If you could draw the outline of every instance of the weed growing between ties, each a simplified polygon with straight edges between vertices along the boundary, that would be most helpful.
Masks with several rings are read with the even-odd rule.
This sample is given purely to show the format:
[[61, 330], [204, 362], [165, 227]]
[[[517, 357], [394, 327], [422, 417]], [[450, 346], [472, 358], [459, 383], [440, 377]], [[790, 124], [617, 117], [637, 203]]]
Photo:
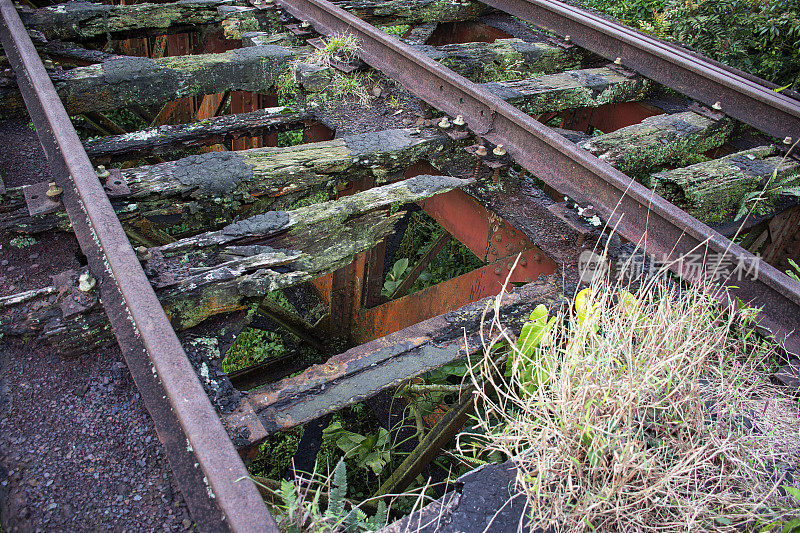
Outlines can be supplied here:
[[[751, 309], [733, 313], [720, 310], [710, 285], [680, 290], [659, 280], [633, 294], [603, 279], [578, 294], [573, 305], [550, 316], [544, 305], [536, 309], [517, 340], [495, 318], [489, 326], [484, 359], [470, 371], [472, 380], [478, 386], [478, 427], [489, 449], [512, 458], [518, 467], [518, 487], [528, 495], [530, 526], [567, 531], [789, 530], [798, 524], [799, 491], [789, 485], [796, 482], [786, 472], [799, 467], [797, 402], [791, 392], [771, 385], [765, 371], [777, 347], [755, 335]], [[506, 361], [497, 363], [504, 346], [512, 346]]]
[[329, 105], [346, 99], [350, 99], [362, 106], [368, 106], [373, 98], [369, 88], [373, 85], [372, 74], [368, 72], [353, 72], [346, 75], [330, 66], [334, 63], [348, 64], [357, 61], [360, 44], [358, 38], [353, 35], [345, 33], [336, 33], [323, 40], [324, 44], [322, 48], [316, 50], [310, 55], [292, 63], [280, 74], [276, 83], [276, 91], [281, 101], [285, 103], [294, 101], [300, 91], [297, 70], [302, 63], [323, 67], [328, 67], [327, 73], [320, 78], [326, 80], [324, 87], [311, 94], [307, 98], [309, 102], [325, 105]]

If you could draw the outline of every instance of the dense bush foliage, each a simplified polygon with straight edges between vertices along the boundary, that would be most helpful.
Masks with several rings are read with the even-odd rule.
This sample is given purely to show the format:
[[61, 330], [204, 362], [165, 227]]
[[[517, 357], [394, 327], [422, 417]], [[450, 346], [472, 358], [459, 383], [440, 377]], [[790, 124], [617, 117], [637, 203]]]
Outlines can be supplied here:
[[798, 76], [800, 72], [800, 18], [798, 14], [799, 0], [634, 0], [583, 0], [586, 6], [608, 14], [625, 23], [661, 38], [678, 41], [711, 58], [759, 76], [780, 85], [799, 89]]

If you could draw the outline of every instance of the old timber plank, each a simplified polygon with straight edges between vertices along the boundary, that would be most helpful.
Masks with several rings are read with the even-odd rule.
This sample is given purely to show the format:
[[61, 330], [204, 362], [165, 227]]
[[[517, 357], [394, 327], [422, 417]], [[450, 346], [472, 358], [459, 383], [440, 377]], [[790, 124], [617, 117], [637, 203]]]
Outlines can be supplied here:
[[427, 45], [415, 45], [416, 49], [449, 68], [475, 82], [488, 82], [527, 78], [580, 68], [588, 55], [583, 50], [575, 48], [566, 49], [539, 42], [526, 42], [520, 39], [499, 39], [491, 43], [480, 42], [453, 44], [434, 47]]
[[[149, 105], [189, 96], [218, 93], [228, 90], [239, 90], [263, 93], [269, 92], [282, 70], [297, 54], [291, 49], [278, 46], [265, 45], [239, 49], [223, 53], [180, 56], [153, 59], [125, 56], [114, 57], [99, 64], [75, 68], [58, 74], [53, 80], [61, 100], [70, 114], [117, 109], [134, 105]], [[0, 119], [23, 115], [27, 112], [16, 87], [0, 89]]]
[[715, 120], [691, 111], [660, 115], [646, 118], [640, 123], [582, 141], [579, 145], [594, 155], [629, 175], [639, 175], [649, 170], [662, 165], [681, 165], [692, 155], [717, 148], [726, 142], [733, 129], [733, 121], [727, 119]]
[[[125, 170], [121, 173], [130, 187], [130, 195], [111, 199], [123, 223], [143, 218], [161, 226], [181, 225], [182, 233], [207, 231], [232, 220], [243, 212], [254, 214], [278, 208], [308, 194], [333, 192], [337, 183], [371, 177], [380, 185], [418, 161], [427, 160], [443, 172], [461, 152], [455, 149], [460, 145], [444, 135], [430, 131], [417, 132], [407, 128], [347, 136], [332, 140], [281, 148], [270, 147], [234, 152], [213, 152], [155, 165]], [[22, 188], [8, 189], [0, 206], [0, 229], [25, 233], [37, 233], [57, 227], [68, 230], [68, 221], [63, 211], [33, 216], [28, 215]]]
[[[111, 5], [80, 1], [63, 3], [38, 9], [24, 9], [19, 13], [27, 28], [42, 32], [46, 38], [75, 41], [112, 38], [122, 38], [129, 35], [152, 35], [173, 32], [191, 25], [230, 23], [235, 31], [254, 31], [279, 28], [278, 12], [250, 8], [246, 2], [223, 0], [181, 0], [176, 2]], [[452, 2], [448, 0], [398, 0], [388, 1], [366, 0], [342, 0], [335, 3], [341, 7], [374, 24], [415, 24], [423, 22], [447, 22], [473, 19], [489, 10], [485, 5], [471, 0], [463, 2]], [[240, 35], [232, 34], [227, 37], [239, 39]]]
[[[481, 320], [484, 310], [495, 298], [490, 297], [353, 348], [305, 371], [298, 375], [250, 392], [240, 408], [225, 417], [224, 421], [229, 432], [249, 437], [236, 441], [239, 447], [251, 446], [271, 433], [291, 428], [370, 397], [385, 389], [396, 386], [406, 380], [473, 353], [481, 347], [479, 333], [482, 327]], [[561, 300], [561, 282], [550, 275], [503, 295], [499, 318], [504, 327], [518, 329], [534, 307], [543, 303], [551, 309]]]
[[[337, 200], [288, 211], [272, 211], [230, 224], [222, 229], [147, 250], [142, 257], [145, 270], [173, 326], [178, 330], [190, 328], [215, 315], [240, 310], [264, 297], [267, 293], [318, 277], [352, 262], [355, 255], [372, 248], [389, 234], [401, 213], [390, 214], [389, 205], [412, 202], [466, 185], [471, 181], [444, 176], [419, 176], [365, 191]], [[80, 272], [72, 272], [54, 278], [53, 286], [0, 299], [0, 335], [33, 335], [47, 340], [66, 353], [83, 352], [113, 339], [95, 289], [89, 282], [80, 283]]]
[[627, 76], [609, 68], [602, 67], [589, 69], [574, 70], [515, 81], [492, 82], [480, 84], [481, 86], [525, 112], [531, 115], [584, 107], [597, 107], [605, 104], [639, 100], [643, 99], [652, 84], [640, 76]]
[[125, 134], [92, 139], [84, 142], [84, 146], [90, 158], [97, 162], [107, 162], [139, 158], [150, 155], [169, 155], [190, 148], [218, 143], [243, 134], [253, 135], [286, 130], [295, 127], [302, 126], [303, 121], [313, 120], [314, 116], [309, 108], [283, 107], [262, 109], [247, 113], [214, 117], [198, 122], [186, 124], [167, 125]]
[[720, 224], [734, 219], [744, 200], [750, 193], [765, 190], [765, 197], [757, 207], [767, 212], [780, 192], [779, 186], [788, 187], [800, 184], [800, 161], [792, 158], [786, 158], [773, 147], [764, 146], [740, 152], [716, 159], [677, 169], [656, 173], [651, 177], [654, 191], [698, 219], [708, 224]]

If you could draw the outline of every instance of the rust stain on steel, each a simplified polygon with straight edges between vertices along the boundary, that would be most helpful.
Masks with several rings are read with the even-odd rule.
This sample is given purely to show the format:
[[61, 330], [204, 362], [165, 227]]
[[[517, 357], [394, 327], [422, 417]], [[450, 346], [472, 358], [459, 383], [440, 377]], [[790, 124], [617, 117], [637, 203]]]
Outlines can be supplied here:
[[[678, 272], [686, 265], [683, 273], [688, 281], [698, 281], [701, 271], [691, 266], [701, 257], [706, 267], [713, 266], [707, 258], [739, 265], [746, 272], [758, 271], [758, 278], [747, 277], [725, 281], [733, 296], [762, 309], [758, 316], [759, 325], [771, 331], [789, 352], [800, 353], [800, 285], [772, 266], [759, 261], [756, 257], [630, 178], [494, 95], [408, 46], [325, 0], [278, 0], [279, 4], [294, 16], [310, 21], [317, 31], [324, 33], [347, 32], [359, 39], [361, 59], [402, 84], [410, 91], [438, 109], [453, 116], [461, 114], [472, 131], [495, 144], [503, 144], [514, 160], [556, 190], [579, 201], [593, 204], [600, 215], [623, 237], [639, 244], [648, 253]], [[753, 115], [764, 115], [764, 121], [753, 124], [769, 132], [800, 136], [800, 104], [770, 90], [766, 90], [768, 104]], [[525, 0], [489, 0], [506, 9], [511, 1], [529, 3]], [[702, 86], [708, 79], [702, 74], [695, 85]], [[745, 101], [754, 105], [759, 102], [746, 95]], [[634, 65], [647, 75], [652, 75], [638, 65]], [[754, 89], [759, 95], [765, 90]], [[698, 91], [684, 91], [690, 95]]]
[[562, 118], [561, 127], [584, 132], [588, 132], [590, 127], [599, 130], [604, 133], [609, 133], [628, 126], [639, 123], [646, 118], [665, 113], [662, 109], [640, 102], [623, 102], [619, 103], [607, 104], [594, 108], [583, 108], [561, 112]]
[[[392, 333], [414, 324], [488, 296], [495, 296], [499, 293], [517, 256], [509, 257], [462, 275], [373, 308], [359, 310], [353, 325], [354, 341], [363, 343]], [[512, 283], [529, 282], [541, 276], [555, 273], [556, 266], [537, 249], [529, 249], [522, 253], [520, 260], [509, 279]]]
[[107, 314], [132, 375], [155, 425], [192, 516], [203, 531], [278, 531], [254, 484], [246, 478], [247, 472], [203, 389], [150, 285], [44, 67], [14, 7], [9, 0], [0, 0], [3, 22], [0, 32], [3, 48], [17, 75], [18, 83], [57, 184], [63, 189], [62, 200], [81, 248], [87, 257], [92, 273], [100, 279], [100, 294]]

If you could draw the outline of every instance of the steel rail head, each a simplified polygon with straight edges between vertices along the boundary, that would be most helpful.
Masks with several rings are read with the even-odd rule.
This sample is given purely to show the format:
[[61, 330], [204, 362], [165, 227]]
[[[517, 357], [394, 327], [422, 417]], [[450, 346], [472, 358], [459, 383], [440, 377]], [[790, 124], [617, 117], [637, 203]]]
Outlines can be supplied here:
[[[410, 91], [440, 111], [465, 117], [471, 130], [495, 143], [503, 144], [517, 162], [555, 189], [576, 199], [594, 204], [598, 211], [621, 236], [641, 246], [647, 253], [668, 264], [691, 281], [696, 281], [702, 270], [686, 268], [699, 257], [702, 265], [710, 264], [710, 260], [731, 262], [756, 276], [724, 281], [732, 295], [746, 303], [762, 307], [758, 324], [772, 332], [788, 351], [800, 354], [800, 285], [782, 272], [767, 264], [608, 164], [598, 159], [511, 105], [389, 35], [325, 0], [278, 0], [280, 5], [297, 18], [310, 21], [317, 31], [328, 35], [340, 32], [351, 33], [359, 39], [359, 54], [366, 62], [402, 84]], [[770, 122], [780, 123], [773, 114]]]
[[568, 35], [571, 42], [613, 61], [619, 59], [621, 64], [671, 88], [711, 106], [720, 107], [725, 114], [781, 139], [788, 138], [800, 139], [800, 101], [775, 91], [764, 82], [655, 38], [641, 33], [581, 9], [556, 0], [486, 0], [486, 4], [514, 15], [563, 37]]
[[10, 0], [0, 0], [3, 22], [0, 33], [4, 50], [17, 75], [21, 91], [56, 181], [63, 191], [63, 202], [82, 250], [87, 256], [92, 273], [99, 278], [102, 301], [131, 373], [151, 416], [194, 520], [203, 531], [277, 531], [275, 524], [203, 389], [146, 277], [29, 36]]

